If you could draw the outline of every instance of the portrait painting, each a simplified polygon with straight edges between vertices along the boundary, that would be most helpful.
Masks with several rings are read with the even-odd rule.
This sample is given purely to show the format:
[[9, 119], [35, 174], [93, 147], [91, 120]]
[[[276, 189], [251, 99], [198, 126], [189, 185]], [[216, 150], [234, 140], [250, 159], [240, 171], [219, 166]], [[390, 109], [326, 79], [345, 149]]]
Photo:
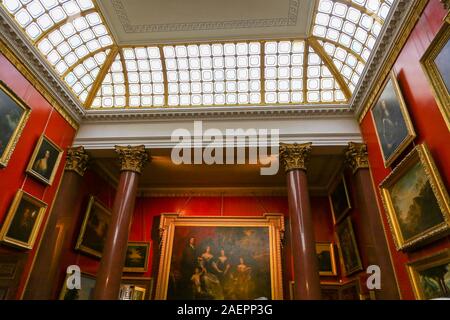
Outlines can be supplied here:
[[345, 275], [347, 276], [357, 271], [362, 270], [362, 265], [356, 241], [354, 233], [352, 224], [351, 217], [348, 217], [340, 223], [336, 228], [336, 232], [338, 243], [339, 254]]
[[448, 194], [440, 177], [431, 155], [424, 143], [415, 147], [380, 185], [380, 189], [384, 205], [388, 214], [388, 219], [395, 242], [398, 250], [407, 249], [430, 241], [448, 233], [450, 225], [449, 202]]
[[128, 298], [123, 300], [149, 300], [152, 298], [153, 288], [153, 278], [147, 277], [133, 277], [128, 276], [122, 277], [121, 288], [121, 293], [119, 299], [126, 295]]
[[0, 83], [0, 167], [6, 167], [28, 119], [31, 109], [24, 104], [1, 80]]
[[111, 212], [93, 196], [91, 195], [87, 208], [81, 229], [76, 245], [76, 249], [93, 256], [101, 258], [108, 229], [110, 222]]
[[[245, 223], [245, 219], [226, 220], [214, 218], [209, 218], [209, 225], [200, 222], [195, 226], [195, 219], [190, 218], [194, 225], [183, 225], [183, 217], [179, 217], [180, 223], [174, 227], [171, 239], [171, 250], [162, 251], [169, 254], [169, 259], [165, 260], [163, 256], [160, 267], [166, 264], [169, 271], [167, 275], [167, 287], [164, 295], [161, 287], [163, 279], [158, 279], [157, 298], [165, 298], [171, 300], [187, 299], [192, 300], [253, 300], [258, 298], [271, 299], [282, 298], [280, 270], [279, 252], [274, 252], [274, 246], [271, 242], [274, 235], [269, 221], [264, 224], [263, 218], [259, 218], [261, 225]], [[243, 225], [239, 225], [239, 220], [243, 220]], [[252, 220], [247, 217], [247, 223]], [[278, 267], [274, 269], [275, 262]]]
[[445, 250], [413, 262], [407, 265], [408, 272], [411, 280], [416, 298], [422, 300], [450, 298], [450, 249]]
[[28, 249], [32, 249], [34, 244], [47, 207], [47, 204], [20, 189], [16, 194], [16, 195], [10, 208], [6, 219], [0, 232], [0, 240], [8, 244], [18, 247]]
[[129, 242], [128, 244], [125, 263], [124, 268], [124, 272], [146, 272], [148, 267], [148, 259], [150, 247], [150, 242]]
[[422, 67], [428, 79], [436, 99], [441, 112], [449, 130], [450, 130], [450, 49], [450, 23], [444, 23], [442, 27], [426, 51], [421, 60]]
[[334, 223], [336, 224], [344, 218], [346, 214], [351, 208], [351, 204], [349, 195], [344, 176], [340, 175], [332, 191], [329, 195], [329, 200], [333, 218]]
[[48, 185], [51, 185], [53, 181], [55, 176], [61, 159], [64, 151], [49, 139], [43, 135], [39, 139], [29, 163], [27, 168], [27, 172], [40, 181]]
[[80, 289], [68, 289], [67, 285], [68, 275], [66, 277], [64, 281], [63, 286], [60, 293], [59, 300], [93, 300], [93, 295], [95, 287], [96, 282], [96, 278], [92, 275], [81, 272], [80, 285], [81, 285]]
[[414, 139], [416, 135], [408, 113], [407, 107], [404, 100], [394, 72], [392, 71], [389, 76], [375, 105], [372, 107], [371, 112], [375, 127], [378, 140], [384, 160], [385, 167], [389, 167], [392, 163], [399, 155]]
[[318, 260], [319, 274], [321, 276], [333, 276], [337, 275], [337, 270], [335, 260], [335, 256], [334, 247], [333, 243], [327, 242], [320, 242], [316, 244], [316, 252]]

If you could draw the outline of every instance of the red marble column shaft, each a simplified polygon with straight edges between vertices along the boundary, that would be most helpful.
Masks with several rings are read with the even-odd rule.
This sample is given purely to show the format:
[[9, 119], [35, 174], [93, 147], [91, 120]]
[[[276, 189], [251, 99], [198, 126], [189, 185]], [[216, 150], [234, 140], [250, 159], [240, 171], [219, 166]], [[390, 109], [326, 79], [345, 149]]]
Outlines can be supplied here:
[[286, 172], [287, 180], [290, 224], [291, 230], [291, 244], [294, 268], [294, 299], [299, 300], [317, 300], [321, 299], [321, 291], [317, 257], [315, 248], [314, 229], [312, 219], [305, 164], [310, 152], [310, 144], [300, 145], [295, 144], [293, 145], [281, 145], [281, 155]]
[[79, 207], [77, 203], [78, 192], [81, 186], [84, 174], [87, 167], [88, 156], [82, 147], [68, 149], [65, 171], [44, 233], [42, 239], [30, 277], [25, 290], [23, 298], [29, 300], [47, 300], [55, 298], [56, 292], [61, 288], [56, 288], [57, 283], [61, 276], [62, 270], [60, 267], [64, 248], [70, 247], [73, 235], [76, 230]]
[[307, 181], [306, 176], [306, 172], [302, 170], [290, 170], [287, 175], [289, 210], [291, 225], [291, 244], [293, 256], [295, 289], [294, 294], [295, 299], [302, 300], [321, 299], [320, 278], [319, 278], [317, 257], [315, 248], [314, 229], [312, 221]]
[[131, 225], [137, 191], [139, 175], [141, 168], [147, 159], [147, 155], [143, 146], [137, 147], [115, 147], [119, 154], [122, 165], [120, 179], [116, 194], [110, 223], [106, 238], [93, 296], [94, 300], [117, 300], [119, 295], [121, 281], [126, 255], [129, 232]]

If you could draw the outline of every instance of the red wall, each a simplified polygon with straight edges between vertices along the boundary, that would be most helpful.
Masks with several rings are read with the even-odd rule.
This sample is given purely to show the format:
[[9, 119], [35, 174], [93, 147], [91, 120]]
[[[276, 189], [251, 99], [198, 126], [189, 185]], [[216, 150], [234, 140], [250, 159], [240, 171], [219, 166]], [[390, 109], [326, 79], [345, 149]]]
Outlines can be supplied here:
[[53, 185], [47, 186], [27, 175], [25, 171], [39, 137], [44, 134], [64, 150], [72, 144], [76, 130], [68, 123], [15, 67], [0, 53], [0, 79], [10, 88], [30, 107], [32, 111], [7, 167], [0, 170], [0, 221], [2, 225], [17, 190], [22, 189], [48, 204], [48, 207], [33, 249], [28, 251], [13, 248], [0, 244], [0, 252], [23, 252], [26, 260], [25, 269], [21, 279], [17, 297], [20, 297], [30, 269], [49, 213], [61, 178], [65, 163], [65, 154], [59, 166]]
[[[417, 144], [426, 142], [431, 152], [438, 169], [447, 188], [450, 184], [450, 149], [449, 145], [450, 135], [433, 95], [432, 90], [420, 65], [419, 60], [424, 53], [439, 30], [446, 13], [439, 0], [431, 0], [427, 6], [401, 52], [393, 68], [404, 96], [417, 137], [413, 143]], [[384, 210], [382, 215], [397, 276], [401, 293], [403, 299], [415, 299], [405, 265], [410, 261], [423, 257], [450, 246], [450, 236], [410, 253], [404, 253], [396, 251], [386, 218]], [[381, 181], [392, 171], [388, 168], [384, 168], [381, 152], [377, 140], [372, 118], [369, 111], [361, 123], [362, 134], [368, 146], [369, 160], [376, 190]], [[383, 208], [379, 192], [378, 193], [379, 207]]]

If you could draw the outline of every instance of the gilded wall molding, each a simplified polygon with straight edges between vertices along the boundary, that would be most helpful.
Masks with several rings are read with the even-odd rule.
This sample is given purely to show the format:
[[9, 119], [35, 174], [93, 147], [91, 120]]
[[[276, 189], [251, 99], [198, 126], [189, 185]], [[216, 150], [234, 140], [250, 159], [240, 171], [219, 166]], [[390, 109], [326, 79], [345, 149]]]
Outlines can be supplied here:
[[308, 143], [298, 144], [296, 143], [292, 144], [288, 144], [280, 143], [280, 159], [285, 170], [287, 172], [291, 170], [306, 170], [306, 165], [309, 159], [310, 154], [312, 147], [312, 143]]
[[75, 172], [81, 176], [84, 176], [88, 166], [89, 157], [84, 148], [84, 147], [80, 146], [78, 147], [73, 147], [68, 149], [67, 152], [66, 162], [65, 169], [67, 171], [71, 171]]
[[149, 159], [149, 156], [146, 150], [144, 144], [139, 146], [115, 146], [115, 150], [119, 156], [119, 158], [121, 165], [121, 171], [131, 171], [140, 174], [143, 167]]
[[368, 111], [376, 100], [384, 82], [388, 76], [393, 66], [411, 33], [427, 4], [429, 0], [399, 0], [396, 8], [382, 38], [380, 39], [378, 48], [373, 54], [369, 67], [351, 103], [360, 124]]
[[347, 166], [351, 168], [353, 173], [356, 173], [357, 170], [365, 168], [369, 168], [367, 148], [366, 144], [362, 143], [349, 142], [348, 148], [345, 154], [346, 158], [346, 162]]

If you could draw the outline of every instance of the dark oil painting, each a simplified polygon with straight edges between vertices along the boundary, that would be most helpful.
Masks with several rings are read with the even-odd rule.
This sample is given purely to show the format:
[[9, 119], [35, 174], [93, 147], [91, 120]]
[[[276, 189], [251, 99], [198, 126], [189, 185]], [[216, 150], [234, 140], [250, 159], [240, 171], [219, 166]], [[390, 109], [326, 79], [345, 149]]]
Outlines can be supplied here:
[[0, 158], [2, 157], [19, 124], [22, 117], [25, 112], [25, 109], [17, 104], [8, 94], [2, 90], [1, 81], [0, 84]]
[[416, 236], [445, 221], [440, 208], [429, 181], [421, 162], [418, 162], [413, 166], [389, 189], [395, 211], [395, 215], [403, 237], [405, 241], [409, 240]]
[[350, 204], [346, 187], [344, 178], [342, 177], [339, 181], [332, 193], [330, 195], [330, 200], [333, 212], [335, 223], [339, 222], [351, 208], [351, 204]]
[[437, 56], [434, 62], [435, 62], [436, 66], [448, 92], [450, 92], [450, 62], [449, 64], [450, 58], [450, 43], [448, 40], [447, 42], [440, 52]]
[[437, 266], [435, 266], [419, 272], [420, 283], [425, 300], [426, 299], [446, 298], [450, 298], [450, 261]]
[[41, 207], [40, 207], [33, 203], [28, 201], [25, 197], [23, 197], [16, 211], [12, 220], [9, 228], [5, 236], [25, 243], [28, 243], [32, 234], [33, 229], [36, 223]]
[[171, 261], [167, 299], [220, 300], [226, 299], [231, 300], [249, 300], [259, 298], [271, 299], [270, 252], [269, 229], [265, 227], [192, 227], [179, 226], [175, 228]]
[[147, 264], [148, 255], [149, 247], [149, 243], [129, 243], [127, 249], [125, 264], [125, 271], [131, 271], [133, 270], [145, 272]]
[[60, 151], [54, 147], [51, 143], [44, 138], [42, 142], [36, 155], [36, 157], [31, 170], [36, 174], [41, 177], [46, 181], [49, 182], [55, 169], [56, 164], [60, 154]]
[[373, 108], [372, 113], [384, 158], [385, 160], [390, 159], [401, 146], [402, 142], [409, 136], [409, 133], [405, 117], [401, 110], [402, 106], [401, 103], [396, 94], [394, 84], [391, 78], [389, 79], [379, 99]]

